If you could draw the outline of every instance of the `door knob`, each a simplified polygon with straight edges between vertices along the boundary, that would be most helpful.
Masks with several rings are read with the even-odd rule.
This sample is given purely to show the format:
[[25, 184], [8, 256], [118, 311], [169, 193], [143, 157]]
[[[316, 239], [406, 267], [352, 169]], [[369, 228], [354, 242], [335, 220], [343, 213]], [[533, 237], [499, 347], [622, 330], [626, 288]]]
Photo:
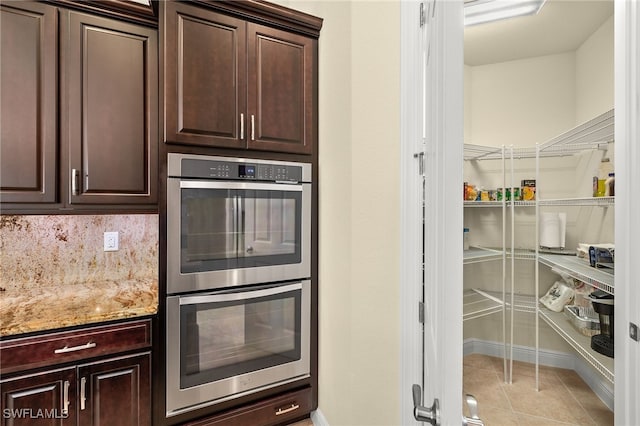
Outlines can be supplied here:
[[417, 421], [429, 423], [434, 426], [439, 426], [440, 424], [439, 402], [437, 398], [433, 400], [433, 405], [429, 408], [422, 406], [422, 391], [420, 385], [415, 384], [412, 386], [414, 409], [414, 417]]
[[476, 399], [473, 395], [467, 394], [465, 397], [465, 399], [469, 409], [470, 417], [464, 417], [462, 422], [463, 426], [484, 426], [483, 421], [479, 418], [478, 413], [478, 403]]

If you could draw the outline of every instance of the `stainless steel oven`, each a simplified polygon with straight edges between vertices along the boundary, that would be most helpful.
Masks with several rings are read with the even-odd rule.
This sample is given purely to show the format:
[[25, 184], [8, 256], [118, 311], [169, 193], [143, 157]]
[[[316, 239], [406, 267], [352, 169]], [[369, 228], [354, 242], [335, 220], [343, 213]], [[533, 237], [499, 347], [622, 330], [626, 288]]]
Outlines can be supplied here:
[[166, 366], [167, 388], [166, 397], [167, 417], [308, 377], [310, 372], [310, 280], [303, 280], [266, 285], [250, 286], [167, 297], [167, 362]]
[[311, 164], [169, 153], [168, 159], [167, 206], [167, 287], [169, 295], [232, 286], [306, 278], [310, 277], [311, 241]]

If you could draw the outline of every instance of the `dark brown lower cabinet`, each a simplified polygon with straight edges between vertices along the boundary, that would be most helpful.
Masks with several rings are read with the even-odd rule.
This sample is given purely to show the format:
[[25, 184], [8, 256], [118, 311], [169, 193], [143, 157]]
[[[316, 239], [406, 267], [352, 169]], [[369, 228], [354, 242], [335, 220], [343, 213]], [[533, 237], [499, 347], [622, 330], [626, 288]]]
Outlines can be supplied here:
[[150, 353], [113, 360], [102, 361], [84, 365], [78, 367], [79, 395], [78, 425], [107, 426], [139, 426], [150, 425], [151, 414], [150, 387]]
[[150, 352], [142, 354], [98, 361], [78, 366], [48, 371], [1, 380], [0, 385], [2, 397], [2, 426], [70, 425], [87, 426], [151, 426], [150, 377]]
[[142, 319], [112, 324], [107, 324], [66, 331], [53, 332], [31, 337], [19, 337], [0, 341], [0, 426], [36, 426], [46, 425], [69, 426], [151, 426], [151, 319]]
[[76, 425], [76, 404], [69, 402], [76, 399], [75, 388], [76, 369], [71, 367], [32, 375], [28, 375], [0, 381], [0, 390], [2, 398], [1, 406], [2, 410], [2, 426], [13, 426]]
[[302, 389], [288, 392], [272, 398], [244, 406], [240, 408], [216, 415], [211, 417], [190, 422], [182, 426], [271, 426], [288, 424], [298, 419], [308, 416], [312, 408], [312, 390], [309, 386]]

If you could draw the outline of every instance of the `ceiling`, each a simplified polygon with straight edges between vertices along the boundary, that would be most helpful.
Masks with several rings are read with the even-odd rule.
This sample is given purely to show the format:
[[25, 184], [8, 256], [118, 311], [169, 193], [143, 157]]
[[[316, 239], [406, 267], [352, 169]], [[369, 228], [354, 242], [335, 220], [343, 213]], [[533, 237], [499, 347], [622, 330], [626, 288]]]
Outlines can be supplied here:
[[613, 14], [613, 0], [548, 0], [537, 15], [513, 18], [465, 28], [464, 43], [464, 59], [466, 65], [475, 66], [566, 52], [575, 50]]

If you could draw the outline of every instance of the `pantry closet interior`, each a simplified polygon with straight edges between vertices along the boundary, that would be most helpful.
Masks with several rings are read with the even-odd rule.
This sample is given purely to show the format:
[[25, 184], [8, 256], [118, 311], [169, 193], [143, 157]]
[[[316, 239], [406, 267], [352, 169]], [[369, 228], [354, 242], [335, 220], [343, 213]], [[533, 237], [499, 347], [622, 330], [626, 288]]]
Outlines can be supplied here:
[[[589, 254], [589, 247], [614, 247], [615, 186], [605, 193], [603, 185], [613, 183], [615, 169], [614, 100], [614, 30], [612, 1], [548, 1], [537, 16], [518, 18], [465, 28], [465, 111], [464, 218], [465, 237], [464, 270], [464, 354], [479, 353], [502, 358], [504, 383], [511, 383], [519, 360], [535, 365], [537, 387], [539, 366], [551, 366], [575, 370], [609, 408], [613, 410], [614, 358], [592, 348], [592, 336], [608, 332], [608, 320], [593, 310], [592, 292], [615, 304], [615, 281], [612, 266], [615, 250], [604, 250], [594, 266]], [[539, 33], [536, 37], [567, 40], [554, 50], [540, 50], [540, 39], [531, 39], [531, 29], [541, 17], [558, 26], [553, 32]], [[581, 30], [563, 20], [570, 8], [584, 18]]]

